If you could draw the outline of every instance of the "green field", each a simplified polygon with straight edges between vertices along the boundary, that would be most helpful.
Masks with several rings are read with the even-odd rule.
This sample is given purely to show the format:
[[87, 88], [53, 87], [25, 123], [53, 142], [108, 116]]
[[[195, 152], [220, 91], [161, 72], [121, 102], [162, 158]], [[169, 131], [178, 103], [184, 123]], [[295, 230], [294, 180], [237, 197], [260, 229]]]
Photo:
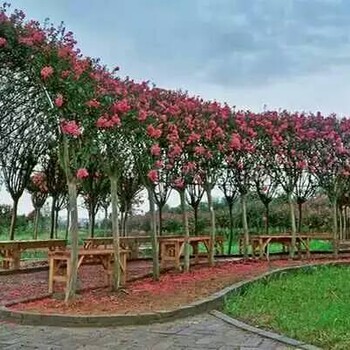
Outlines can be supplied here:
[[285, 274], [267, 281], [258, 282], [252, 285], [241, 295], [229, 297], [226, 301], [225, 312], [252, 325], [279, 332], [291, 337], [319, 346], [325, 349], [344, 350], [350, 350], [350, 267], [340, 266], [312, 267], [293, 273]]

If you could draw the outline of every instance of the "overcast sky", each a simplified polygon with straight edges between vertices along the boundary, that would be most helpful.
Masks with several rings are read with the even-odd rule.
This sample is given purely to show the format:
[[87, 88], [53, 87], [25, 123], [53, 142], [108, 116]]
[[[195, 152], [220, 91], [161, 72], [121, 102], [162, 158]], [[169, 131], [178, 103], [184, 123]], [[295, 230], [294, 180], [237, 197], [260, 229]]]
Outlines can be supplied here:
[[[346, 0], [76, 0], [12, 0], [12, 7], [23, 9], [30, 19], [43, 20], [48, 17], [56, 24], [64, 21], [68, 29], [73, 31], [84, 54], [93, 57], [100, 57], [102, 62], [112, 67], [120, 66], [122, 75], [128, 75], [137, 80], [151, 80], [161, 87], [186, 89], [191, 93], [200, 95], [207, 99], [213, 99], [256, 111], [261, 111], [265, 105], [270, 109], [283, 108], [292, 110], [321, 111], [326, 114], [333, 112], [343, 115], [350, 115], [350, 1]], [[27, 197], [20, 205], [20, 212], [28, 211], [29, 202]], [[176, 204], [175, 197], [171, 203]], [[2, 203], [7, 199], [2, 197]]]

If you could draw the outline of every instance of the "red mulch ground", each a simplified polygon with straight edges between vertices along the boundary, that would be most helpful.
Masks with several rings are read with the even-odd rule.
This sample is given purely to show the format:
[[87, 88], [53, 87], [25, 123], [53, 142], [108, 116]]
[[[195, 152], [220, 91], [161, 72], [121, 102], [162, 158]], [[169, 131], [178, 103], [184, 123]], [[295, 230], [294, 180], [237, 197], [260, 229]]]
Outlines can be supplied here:
[[[46, 295], [48, 292], [48, 271], [39, 271], [41, 272], [19, 273], [8, 275], [0, 275], [0, 306], [14, 301], [36, 296]], [[102, 267], [100, 266], [83, 265], [79, 270], [79, 285], [80, 289], [97, 288], [105, 285], [105, 273]], [[140, 260], [128, 263], [128, 280], [137, 278], [145, 275], [151, 272], [152, 267], [150, 261]]]
[[[233, 283], [256, 276], [275, 268], [310, 263], [332, 261], [328, 258], [306, 261], [275, 260], [269, 263], [265, 261], [222, 261], [217, 263], [215, 267], [196, 266], [188, 273], [181, 273], [173, 271], [163, 274], [158, 282], [154, 282], [150, 277], [128, 283], [124, 292], [111, 293], [108, 288], [100, 288], [85, 290], [78, 296], [75, 302], [68, 306], [62, 301], [51, 298], [47, 298], [27, 303], [17, 304], [11, 307], [12, 309], [29, 311], [41, 313], [82, 314], [123, 314], [156, 311], [175, 308], [192, 302], [212, 294]], [[11, 293], [3, 293], [9, 301], [9, 296], [16, 297], [23, 294], [23, 286], [31, 288], [27, 295], [33, 295], [40, 291], [47, 291], [47, 273], [41, 273], [37, 279], [31, 275], [26, 277], [26, 281], [20, 280], [22, 284], [12, 288]], [[82, 282], [82, 287], [92, 287], [98, 285], [101, 277], [96, 267], [84, 267], [82, 273], [84, 282]], [[144, 266], [140, 266], [136, 263], [129, 263], [130, 270], [129, 275], [137, 275], [136, 271], [145, 273], [150, 270], [150, 263], [143, 262]], [[1, 288], [7, 287], [7, 283], [0, 278], [0, 284]], [[340, 260], [350, 262], [349, 258]]]

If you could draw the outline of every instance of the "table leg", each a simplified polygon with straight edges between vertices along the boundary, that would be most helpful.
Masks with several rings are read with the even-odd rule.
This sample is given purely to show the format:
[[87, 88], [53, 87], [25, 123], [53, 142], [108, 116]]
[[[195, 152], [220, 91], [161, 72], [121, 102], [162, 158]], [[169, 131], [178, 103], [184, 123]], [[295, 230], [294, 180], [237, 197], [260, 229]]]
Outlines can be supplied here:
[[68, 289], [69, 283], [71, 272], [71, 258], [69, 258], [67, 259], [66, 270], [66, 292]]
[[199, 245], [197, 241], [193, 242], [191, 242], [191, 243], [193, 250], [193, 254], [195, 258], [195, 264], [198, 264], [199, 262]]
[[126, 254], [122, 254], [120, 258], [121, 268], [120, 267], [121, 273], [121, 285], [125, 285], [126, 284], [127, 272], [126, 267], [127, 263]]
[[175, 266], [177, 270], [181, 271], [180, 258], [180, 249], [179, 242], [176, 242], [175, 245], [174, 249], [175, 251]]
[[53, 257], [49, 257], [49, 293], [53, 293], [53, 283], [55, 268], [55, 261]]
[[259, 238], [259, 255], [260, 259], [262, 259], [264, 254], [264, 246], [263, 239], [261, 238]]

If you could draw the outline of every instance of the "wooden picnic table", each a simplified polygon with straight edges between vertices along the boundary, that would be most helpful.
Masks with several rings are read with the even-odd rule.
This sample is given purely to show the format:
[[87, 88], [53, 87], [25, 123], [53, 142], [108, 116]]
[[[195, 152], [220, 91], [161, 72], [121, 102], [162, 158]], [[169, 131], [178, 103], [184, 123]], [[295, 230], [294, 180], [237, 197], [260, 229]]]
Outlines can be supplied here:
[[[184, 252], [185, 243], [186, 239], [184, 236], [180, 236], [176, 237], [160, 237], [158, 238], [160, 246], [160, 252], [161, 266], [163, 267], [169, 262], [175, 265], [178, 270], [181, 270], [180, 259]], [[193, 254], [195, 259], [195, 263], [198, 263], [200, 255], [205, 255], [208, 259], [209, 263], [210, 240], [211, 240], [210, 236], [191, 236], [188, 238], [188, 242], [191, 246], [193, 250]], [[202, 254], [199, 253], [199, 243], [203, 243], [207, 251], [206, 253]]]
[[[151, 243], [151, 238], [148, 236], [129, 236], [127, 237], [120, 237], [119, 239], [120, 243], [120, 247], [125, 250], [129, 251], [128, 259], [138, 259], [139, 257], [140, 245], [147, 243]], [[84, 239], [83, 245], [85, 249], [96, 249], [100, 247], [107, 249], [113, 247], [113, 237], [96, 237]]]
[[[49, 252], [49, 293], [52, 293], [54, 289], [54, 282], [60, 282], [65, 283], [67, 289], [70, 274], [71, 272], [71, 250], [67, 250], [55, 251]], [[111, 285], [113, 269], [114, 259], [114, 249], [85, 249], [83, 248], [78, 250], [78, 272], [81, 265], [89, 263], [102, 265], [102, 266], [106, 273], [106, 284]], [[124, 250], [120, 250], [120, 260], [121, 280], [121, 284], [125, 284], [126, 280], [126, 259], [128, 251]]]
[[[120, 237], [120, 243], [121, 249], [130, 250], [129, 259], [137, 259], [139, 256], [140, 245], [145, 244], [151, 244], [151, 236], [129, 236], [127, 237]], [[98, 237], [94, 238], [90, 238], [84, 239], [84, 248], [89, 249], [96, 249], [100, 247], [107, 249], [113, 246], [113, 237]], [[225, 239], [224, 236], [215, 236], [215, 245], [216, 253], [220, 254], [224, 254], [224, 243]], [[171, 239], [183, 239], [183, 236], [175, 235], [167, 235], [165, 236], [158, 236], [157, 239], [159, 243], [162, 240]], [[159, 244], [159, 256], [161, 257], [162, 246]], [[203, 236], [198, 236], [200, 241]], [[196, 249], [196, 244], [191, 245]], [[195, 242], [192, 238], [197, 238], [191, 236], [192, 241]]]
[[[283, 247], [283, 251], [291, 251], [292, 243], [292, 235], [285, 234], [283, 235], [251, 235], [249, 238], [250, 244], [252, 248], [252, 252], [253, 256], [259, 255], [260, 258], [266, 257], [269, 261], [269, 245], [273, 243], [281, 244]], [[333, 241], [334, 238], [330, 235], [318, 234], [320, 235], [310, 234], [297, 234], [296, 237], [296, 248], [299, 256], [301, 257], [303, 250], [306, 252], [307, 259], [311, 257], [310, 246], [310, 242], [315, 239]], [[244, 241], [244, 237], [241, 237], [240, 244], [240, 248]]]
[[47, 250], [51, 251], [65, 248], [67, 244], [67, 240], [57, 239], [51, 239], [49, 240], [40, 240], [6, 241], [0, 241], [0, 254], [2, 257], [2, 268], [7, 269], [20, 269], [20, 260], [22, 252], [26, 250]]

